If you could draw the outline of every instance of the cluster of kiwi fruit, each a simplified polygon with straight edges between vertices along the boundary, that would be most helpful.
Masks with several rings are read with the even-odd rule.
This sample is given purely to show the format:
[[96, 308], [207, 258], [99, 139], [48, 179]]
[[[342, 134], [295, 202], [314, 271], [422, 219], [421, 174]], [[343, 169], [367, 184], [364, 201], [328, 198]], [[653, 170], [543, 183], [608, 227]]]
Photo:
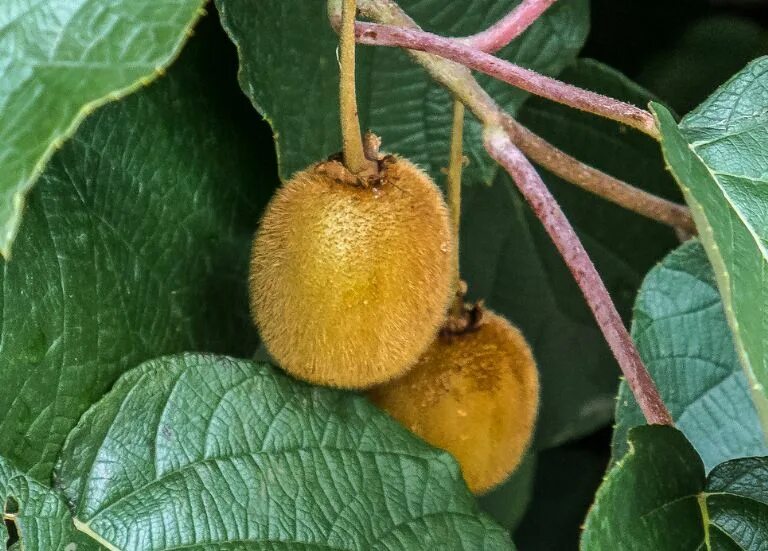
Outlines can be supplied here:
[[265, 346], [282, 368], [297, 378], [320, 385], [349, 389], [367, 389], [371, 400], [426, 441], [453, 454], [459, 462], [470, 490], [481, 494], [504, 480], [520, 461], [530, 440], [538, 404], [537, 370], [530, 350], [520, 332], [503, 318], [479, 306], [463, 308], [460, 321], [448, 311], [456, 296], [453, 254], [454, 242], [442, 193], [427, 174], [406, 159], [391, 155], [378, 155], [379, 175], [364, 182], [348, 171], [339, 157], [320, 162], [296, 174], [277, 191], [265, 212], [253, 244], [250, 272], [251, 309]]
[[[298, 172], [275, 193], [263, 216], [253, 243], [249, 283], [252, 314], [268, 352], [287, 373], [317, 385], [365, 390], [372, 401], [424, 440], [453, 454], [471, 491], [482, 494], [504, 480], [518, 465], [531, 438], [538, 406], [538, 377], [532, 354], [523, 336], [508, 321], [478, 305], [464, 305], [464, 289], [458, 279], [457, 218], [451, 223], [442, 193], [427, 174], [403, 157], [379, 153], [380, 140], [371, 134], [361, 141], [354, 91], [354, 10], [343, 12], [340, 96], [344, 152]], [[455, 215], [459, 199], [452, 199]], [[345, 0], [345, 9], [356, 2]]]

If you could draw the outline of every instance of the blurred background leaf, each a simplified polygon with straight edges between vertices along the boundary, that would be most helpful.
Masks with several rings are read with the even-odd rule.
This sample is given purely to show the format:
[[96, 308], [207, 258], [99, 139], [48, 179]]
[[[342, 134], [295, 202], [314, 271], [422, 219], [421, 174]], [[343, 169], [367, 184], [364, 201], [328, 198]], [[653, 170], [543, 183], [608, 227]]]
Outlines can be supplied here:
[[647, 88], [680, 114], [684, 114], [705, 99], [718, 86], [754, 58], [768, 53], [768, 37], [766, 33], [768, 22], [768, 4], [763, 0], [591, 0], [592, 14], [592, 28], [582, 55], [596, 58], [617, 69]]
[[655, 93], [680, 114], [686, 113], [698, 105], [709, 94], [753, 59], [768, 53], [768, 31], [758, 24], [746, 18], [727, 15], [712, 15], [695, 21], [685, 28], [670, 50], [655, 55], [649, 58], [637, 75], [637, 81]]

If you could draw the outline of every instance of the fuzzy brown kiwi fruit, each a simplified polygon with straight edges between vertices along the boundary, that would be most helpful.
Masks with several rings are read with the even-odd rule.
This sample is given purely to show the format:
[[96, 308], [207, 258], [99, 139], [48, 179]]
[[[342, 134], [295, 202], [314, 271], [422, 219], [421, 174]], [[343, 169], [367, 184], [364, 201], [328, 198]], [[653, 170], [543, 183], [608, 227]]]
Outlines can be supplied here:
[[368, 394], [372, 401], [430, 444], [450, 452], [460, 464], [464, 478], [473, 493], [482, 494], [505, 480], [518, 465], [530, 442], [538, 409], [538, 378], [537, 369], [530, 349], [521, 333], [503, 318], [486, 310], [475, 324], [459, 334], [441, 333], [412, 369], [403, 377], [371, 390]]
[[388, 155], [379, 161], [379, 176], [371, 185], [362, 185], [336, 160], [319, 163], [293, 176], [276, 194], [268, 206], [253, 243], [250, 271], [251, 310], [267, 350], [286, 371], [301, 379], [320, 385], [362, 389], [400, 375], [415, 363], [439, 330], [451, 297], [452, 265], [452, 244], [447, 210], [441, 192], [427, 175], [406, 159]]

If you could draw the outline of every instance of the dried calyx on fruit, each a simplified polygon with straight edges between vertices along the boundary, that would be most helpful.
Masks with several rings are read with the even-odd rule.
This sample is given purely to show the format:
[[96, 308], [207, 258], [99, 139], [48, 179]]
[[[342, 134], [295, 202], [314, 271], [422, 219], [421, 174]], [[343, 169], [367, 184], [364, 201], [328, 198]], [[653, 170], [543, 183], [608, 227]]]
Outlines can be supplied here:
[[450, 452], [460, 464], [464, 478], [473, 494], [484, 493], [506, 479], [519, 464], [531, 440], [538, 408], [538, 378], [537, 369], [530, 349], [521, 333], [502, 317], [475, 305], [465, 309], [462, 319], [452, 319], [412, 369], [401, 378], [371, 390], [368, 394], [372, 401], [430, 444]]
[[[452, 266], [452, 243], [446, 206], [440, 191], [426, 174], [404, 158], [378, 155], [378, 174], [364, 179], [351, 174], [337, 158], [318, 163], [296, 174], [278, 191], [267, 208], [254, 241], [250, 274], [250, 292], [252, 312], [267, 349], [286, 371], [308, 382], [345, 388], [363, 388], [392, 379], [413, 365], [438, 332], [451, 298]], [[376, 139], [368, 136], [366, 153], [371, 156], [378, 146]]]

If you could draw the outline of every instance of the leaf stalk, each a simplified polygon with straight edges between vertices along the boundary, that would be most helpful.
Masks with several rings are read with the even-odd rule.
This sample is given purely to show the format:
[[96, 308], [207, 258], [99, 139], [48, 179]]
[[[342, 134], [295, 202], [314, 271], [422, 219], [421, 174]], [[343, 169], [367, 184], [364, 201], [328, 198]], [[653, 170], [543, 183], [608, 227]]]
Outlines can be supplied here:
[[460, 274], [460, 230], [462, 173], [464, 161], [463, 148], [463, 133], [465, 109], [463, 104], [458, 100], [453, 101], [453, 117], [450, 148], [450, 156], [447, 181], [448, 201], [454, 245], [453, 254], [453, 262], [455, 299], [451, 308], [451, 314], [455, 317], [461, 317], [464, 311], [464, 291]]

